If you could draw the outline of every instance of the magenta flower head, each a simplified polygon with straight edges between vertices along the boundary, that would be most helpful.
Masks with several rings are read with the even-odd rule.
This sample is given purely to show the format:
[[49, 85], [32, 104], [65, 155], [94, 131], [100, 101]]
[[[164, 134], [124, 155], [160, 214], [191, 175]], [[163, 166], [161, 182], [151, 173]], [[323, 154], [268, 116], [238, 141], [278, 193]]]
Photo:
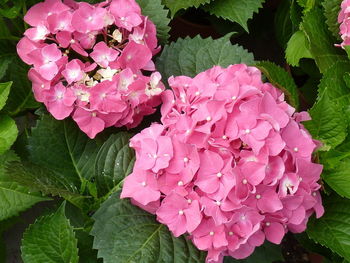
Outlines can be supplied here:
[[156, 34], [156, 27], [149, 19], [141, 14], [141, 9], [134, 0], [110, 0], [94, 5], [83, 2], [76, 2], [72, 0], [47, 0], [31, 7], [23, 19], [32, 27], [25, 31], [24, 36], [17, 45], [17, 52], [23, 61], [32, 66], [29, 72], [29, 78], [33, 84], [33, 90], [36, 100], [45, 104], [48, 110], [56, 119], [61, 120], [71, 115], [82, 131], [92, 139], [105, 128], [111, 126], [132, 128], [138, 125], [142, 120], [143, 116], [152, 114], [161, 101], [160, 95], [164, 89], [160, 74], [155, 69], [152, 57], [159, 52]]
[[310, 118], [306, 112], [298, 113], [284, 100], [284, 94], [269, 83], [263, 83], [259, 69], [240, 64], [222, 68], [218, 66], [201, 73], [193, 78], [182, 76], [169, 78], [171, 89], [162, 93], [162, 124], [154, 124], [132, 138], [129, 145], [136, 150], [136, 161], [133, 172], [125, 180], [121, 198], [131, 198], [133, 203], [150, 212], [156, 214], [158, 221], [166, 225], [175, 236], [187, 233], [197, 247], [202, 250], [208, 251], [207, 262], [222, 262], [224, 256], [229, 255], [237, 259], [245, 258], [253, 252], [255, 247], [262, 245], [265, 239], [278, 245], [287, 231], [298, 233], [304, 231], [309, 217], [315, 212], [317, 217], [321, 217], [324, 211], [321, 201], [319, 180], [323, 165], [312, 163], [312, 154], [319, 143], [313, 140], [301, 122]]

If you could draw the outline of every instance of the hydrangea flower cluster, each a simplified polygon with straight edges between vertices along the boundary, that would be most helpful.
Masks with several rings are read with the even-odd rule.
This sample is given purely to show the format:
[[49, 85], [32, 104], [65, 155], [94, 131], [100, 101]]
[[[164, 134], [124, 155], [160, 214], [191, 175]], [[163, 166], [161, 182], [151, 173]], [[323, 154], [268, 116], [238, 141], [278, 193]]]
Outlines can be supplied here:
[[32, 6], [23, 19], [32, 27], [25, 31], [24, 36], [17, 45], [18, 54], [24, 62], [32, 66], [29, 75], [36, 100], [45, 104], [48, 110], [56, 119], [61, 120], [71, 115], [80, 127], [89, 137], [93, 138], [106, 127], [114, 126], [119, 127], [124, 125], [130, 128], [137, 126], [141, 121], [144, 115], [152, 114], [160, 103], [160, 94], [164, 89], [160, 74], [156, 72], [152, 58], [159, 50], [156, 34], [156, 27], [149, 19], [141, 14], [141, 9], [135, 0], [108, 0], [95, 5], [71, 0], [47, 0]]
[[340, 25], [340, 30], [339, 34], [340, 34], [343, 41], [340, 45], [342, 47], [350, 45], [350, 19], [349, 21], [350, 15], [350, 0], [343, 0], [341, 4], [341, 10], [338, 16], [338, 22]]
[[317, 217], [321, 217], [324, 212], [319, 191], [320, 187], [318, 183], [323, 166], [312, 162], [312, 154], [319, 142], [314, 141], [300, 122], [310, 119], [307, 113], [295, 113], [293, 108], [285, 102], [283, 93], [269, 83], [263, 83], [259, 69], [240, 64], [223, 68], [217, 66], [200, 74], [193, 78], [182, 76], [169, 78], [171, 89], [162, 94], [162, 124], [153, 124], [131, 139], [130, 144], [136, 151], [136, 161], [133, 172], [125, 180], [120, 198], [130, 198], [134, 204], [156, 215], [159, 222], [166, 224], [175, 236], [188, 233], [194, 244], [201, 250], [208, 251], [207, 262], [221, 262], [226, 254], [238, 259], [248, 257], [256, 246], [262, 245], [265, 239], [278, 245], [287, 231], [298, 232], [304, 231], [309, 217], [315, 212]]

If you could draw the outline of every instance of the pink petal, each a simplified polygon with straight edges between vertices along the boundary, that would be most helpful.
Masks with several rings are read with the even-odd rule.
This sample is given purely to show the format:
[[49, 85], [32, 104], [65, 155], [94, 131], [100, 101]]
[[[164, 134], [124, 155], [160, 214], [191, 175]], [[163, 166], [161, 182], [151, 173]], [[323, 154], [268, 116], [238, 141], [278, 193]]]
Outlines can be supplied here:
[[271, 190], [268, 190], [261, 194], [261, 199], [258, 200], [257, 203], [258, 208], [264, 213], [273, 213], [277, 211], [282, 209], [283, 207], [282, 203], [279, 198], [277, 193], [275, 191]]
[[49, 62], [49, 63], [42, 65], [38, 70], [41, 76], [47, 80], [51, 80], [57, 75], [58, 71], [58, 67], [55, 62]]
[[286, 231], [282, 224], [276, 222], [272, 222], [268, 224], [270, 225], [264, 228], [264, 232], [267, 240], [275, 244], [280, 244], [284, 236]]

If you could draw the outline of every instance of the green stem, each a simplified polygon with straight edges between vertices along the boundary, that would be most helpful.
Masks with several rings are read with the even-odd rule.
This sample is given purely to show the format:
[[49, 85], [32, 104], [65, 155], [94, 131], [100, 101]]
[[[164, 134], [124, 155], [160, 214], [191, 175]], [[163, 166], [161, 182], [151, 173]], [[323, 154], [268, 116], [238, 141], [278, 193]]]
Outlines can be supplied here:
[[125, 179], [125, 178], [122, 180], [115, 186], [104, 196], [102, 198], [103, 202], [104, 201], [111, 195], [121, 189], [121, 187]]
[[85, 230], [84, 227], [76, 227], [78, 228], [73, 228], [74, 231], [79, 231], [80, 230], [84, 231]]

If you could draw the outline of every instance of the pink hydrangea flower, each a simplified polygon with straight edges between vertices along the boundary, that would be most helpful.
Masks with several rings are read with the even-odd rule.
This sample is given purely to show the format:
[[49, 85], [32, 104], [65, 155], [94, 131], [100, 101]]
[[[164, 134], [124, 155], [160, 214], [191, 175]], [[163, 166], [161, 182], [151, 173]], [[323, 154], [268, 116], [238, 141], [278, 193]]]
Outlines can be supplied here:
[[114, 16], [116, 24], [119, 27], [124, 28], [131, 32], [132, 28], [136, 27], [142, 23], [141, 15], [141, 11], [140, 7], [136, 4], [136, 2], [132, 0], [116, 0], [111, 3], [110, 10], [111, 14]]
[[124, 183], [127, 187], [123, 192], [121, 196], [122, 198], [129, 197], [133, 197], [134, 200], [141, 204], [145, 206], [150, 203], [157, 201], [160, 197], [160, 193], [155, 175], [151, 171], [139, 170], [127, 177]]
[[29, 55], [31, 57], [32, 63], [33, 65], [34, 63], [34, 68], [44, 79], [48, 80], [52, 80], [57, 74], [59, 70], [59, 66], [57, 62], [61, 59], [62, 55], [56, 44], [45, 45], [42, 49], [37, 49], [32, 51]]
[[107, 46], [105, 42], [98, 42], [94, 47], [94, 49], [92, 53], [90, 55], [93, 60], [102, 67], [105, 68], [107, 68], [110, 62], [111, 62], [115, 61], [119, 54], [120, 53], [116, 50]]
[[[223, 262], [223, 257], [229, 255], [237, 259], [247, 258], [266, 239], [272, 243], [279, 244], [287, 231], [298, 233], [304, 231], [309, 217], [315, 212], [317, 217], [321, 217], [324, 212], [319, 191], [321, 186], [318, 182], [323, 166], [312, 162], [312, 153], [318, 145], [300, 122], [311, 119], [307, 113], [294, 113], [294, 109], [284, 101], [284, 94], [270, 84], [262, 82], [261, 73], [257, 68], [239, 64], [223, 68], [216, 66], [191, 78], [183, 76], [169, 78], [171, 89], [162, 93], [161, 124], [154, 123], [131, 139], [130, 144], [136, 151], [136, 160], [133, 173], [127, 177], [121, 194], [122, 198], [131, 198], [132, 203], [156, 215], [159, 222], [164, 223], [175, 236], [186, 234], [199, 249], [208, 251], [206, 262]], [[127, 72], [125, 72], [125, 86], [129, 85]]]
[[58, 83], [54, 88], [49, 90], [44, 93], [46, 93], [45, 104], [46, 105], [48, 110], [56, 119], [61, 120], [65, 118], [70, 115], [73, 110], [73, 105], [76, 99], [76, 97], [74, 93], [71, 89], [67, 89], [62, 83]]
[[343, 0], [341, 4], [341, 9], [338, 15], [338, 23], [340, 24], [339, 33], [342, 39], [342, 43], [340, 45], [336, 45], [342, 47], [350, 45], [350, 23], [349, 19], [350, 15], [350, 1], [348, 0]]
[[80, 81], [83, 78], [84, 74], [83, 69], [82, 71], [81, 61], [77, 59], [73, 59], [75, 60], [71, 60], [68, 64], [66, 64], [65, 68], [62, 72], [62, 74], [65, 78], [67, 80], [68, 84], [70, 84], [76, 81]]
[[107, 12], [108, 11], [104, 8], [98, 7], [99, 6], [94, 6], [84, 2], [80, 2], [79, 5], [78, 9], [74, 11], [71, 20], [72, 25], [76, 31], [81, 33], [85, 33], [93, 31], [98, 31], [103, 29], [105, 25], [105, 23], [104, 19]]
[[[142, 10], [135, 0], [110, 0], [94, 5], [84, 2], [76, 2], [72, 0], [46, 0], [31, 7], [23, 19], [32, 27], [25, 31], [24, 36], [17, 45], [17, 53], [23, 61], [32, 67], [28, 73], [36, 100], [45, 104], [49, 112], [57, 119], [63, 119], [72, 116], [79, 126], [90, 138], [94, 138], [98, 133], [111, 126], [132, 128], [137, 126], [142, 120], [144, 116], [154, 113], [161, 101], [160, 97], [165, 88], [161, 80], [161, 76], [156, 70], [151, 58], [158, 53], [160, 49], [158, 45], [156, 27], [150, 19], [142, 15]], [[162, 165], [155, 165], [154, 170], [162, 169]], [[157, 163], [163, 162], [160, 158]]]
[[202, 220], [202, 214], [200, 210], [200, 206], [198, 200], [194, 200], [190, 202], [180, 195], [174, 192], [165, 197], [156, 213], [159, 221], [167, 225], [174, 234], [177, 237], [185, 233], [186, 231], [190, 233], [196, 229]]

